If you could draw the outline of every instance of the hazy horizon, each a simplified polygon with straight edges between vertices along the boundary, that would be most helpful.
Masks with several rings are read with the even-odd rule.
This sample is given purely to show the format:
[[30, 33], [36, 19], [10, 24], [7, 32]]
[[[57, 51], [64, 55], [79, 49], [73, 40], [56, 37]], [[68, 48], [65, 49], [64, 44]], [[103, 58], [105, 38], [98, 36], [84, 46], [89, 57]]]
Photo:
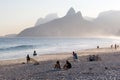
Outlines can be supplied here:
[[36, 22], [39, 18], [45, 18], [45, 16], [52, 13], [55, 13], [59, 16], [57, 17], [61, 17], [65, 15], [69, 9], [69, 8], [73, 7], [76, 11], [81, 11], [82, 15], [85, 16], [96, 18], [100, 12], [111, 10], [120, 10], [120, 1], [118, 0], [105, 0], [107, 1], [102, 0], [98, 1], [99, 0], [73, 0], [75, 1], [69, 0], [59, 0], [61, 1], [53, 0], [35, 0], [9, 0], [0, 0], [0, 12], [1, 10], [0, 17], [0, 36], [3, 36], [9, 34], [16, 34], [23, 30], [23, 29], [34, 26]]

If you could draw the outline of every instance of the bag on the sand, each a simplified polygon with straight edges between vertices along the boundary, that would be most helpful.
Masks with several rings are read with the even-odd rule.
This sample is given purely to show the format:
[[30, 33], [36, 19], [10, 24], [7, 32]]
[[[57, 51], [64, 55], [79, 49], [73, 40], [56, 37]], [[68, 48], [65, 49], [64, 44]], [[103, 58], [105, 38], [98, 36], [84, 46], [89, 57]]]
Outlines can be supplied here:
[[39, 62], [36, 60], [32, 58], [31, 57], [31, 61], [34, 62], [34, 65], [39, 65]]

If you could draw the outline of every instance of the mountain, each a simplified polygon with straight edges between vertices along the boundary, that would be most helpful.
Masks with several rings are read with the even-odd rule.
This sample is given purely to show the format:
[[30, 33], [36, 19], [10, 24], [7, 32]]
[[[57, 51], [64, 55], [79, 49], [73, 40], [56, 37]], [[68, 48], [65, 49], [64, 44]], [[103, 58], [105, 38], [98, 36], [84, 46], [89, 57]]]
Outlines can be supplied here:
[[119, 29], [120, 31], [120, 26], [119, 28], [120, 24], [120, 11], [116, 11], [110, 10], [111, 11], [106, 11], [99, 14], [99, 15], [94, 21], [94, 23], [97, 23], [95, 24], [100, 26], [102, 31], [109, 33], [107, 34], [116, 35], [117, 37], [118, 31]]
[[3, 36], [5, 37], [12, 38], [17, 36], [17, 34], [9, 34], [7, 35]]
[[75, 8], [70, 8], [66, 15], [67, 16], [74, 15], [76, 13], [74, 9]]
[[57, 14], [53, 13], [55, 14], [50, 14], [48, 15], [44, 18], [39, 18], [36, 23], [35, 26], [37, 26], [41, 24], [47, 23], [48, 22], [58, 18]]
[[64, 17], [58, 18], [51, 20], [50, 21], [43, 24], [37, 25], [33, 26], [35, 27], [28, 28], [24, 30], [17, 35], [17, 37], [82, 37], [99, 36], [109, 36], [116, 35], [120, 34], [120, 28], [119, 30], [120, 20], [120, 12], [118, 11], [108, 11], [100, 13], [98, 17], [97, 18], [92, 20], [92, 21], [84, 19], [80, 11], [78, 12], [74, 12], [76, 11], [72, 8], [70, 8], [66, 15]]

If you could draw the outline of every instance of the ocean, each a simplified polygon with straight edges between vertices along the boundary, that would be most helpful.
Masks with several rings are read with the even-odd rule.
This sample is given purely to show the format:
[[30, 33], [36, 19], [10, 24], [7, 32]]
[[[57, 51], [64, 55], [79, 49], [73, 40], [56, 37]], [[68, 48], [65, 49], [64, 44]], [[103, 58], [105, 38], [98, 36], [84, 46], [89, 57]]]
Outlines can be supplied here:
[[80, 50], [96, 48], [97, 44], [98, 45], [101, 47], [110, 47], [111, 44], [118, 44], [119, 46], [120, 42], [120, 39], [103, 38], [0, 38], [0, 60], [5, 60], [21, 58], [25, 58], [28, 53], [31, 56], [33, 56], [33, 52], [35, 49], [38, 55], [47, 54], [55, 54], [65, 52], [70, 52]]

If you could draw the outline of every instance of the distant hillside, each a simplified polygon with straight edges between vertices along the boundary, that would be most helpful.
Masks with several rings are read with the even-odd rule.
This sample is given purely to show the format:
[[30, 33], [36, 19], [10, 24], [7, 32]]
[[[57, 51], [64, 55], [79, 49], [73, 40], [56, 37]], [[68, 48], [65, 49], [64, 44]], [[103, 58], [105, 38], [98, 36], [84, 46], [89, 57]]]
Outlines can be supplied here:
[[84, 19], [89, 21], [93, 21], [94, 19], [95, 18], [85, 16]]
[[50, 14], [48, 15], [44, 18], [39, 18], [36, 23], [35, 26], [37, 26], [41, 24], [47, 23], [48, 22], [58, 18], [57, 14], [53, 13], [55, 14]]
[[17, 36], [17, 34], [9, 34], [2, 37], [8, 37], [12, 38]]
[[89, 20], [84, 19], [81, 13], [82, 12], [74, 12], [76, 11], [72, 8], [70, 8], [70, 9], [65, 16], [61, 18], [57, 18], [49, 21], [49, 22], [43, 24], [37, 25], [33, 26], [35, 27], [28, 28], [24, 30], [17, 35], [17, 37], [83, 37], [87, 36], [85, 37], [94, 36], [106, 36], [119, 35], [120, 33], [120, 27], [119, 29], [120, 21], [120, 12], [118, 11], [107, 11], [99, 14], [99, 16], [95, 19], [91, 21]]
[[103, 29], [103, 31], [108, 33], [109, 34], [113, 35], [117, 35], [119, 30], [120, 30], [120, 11], [114, 11], [110, 10], [112, 11], [108, 11], [100, 13], [98, 17], [95, 19], [94, 24], [95, 22], [97, 26], [98, 24], [101, 28], [102, 31]]

